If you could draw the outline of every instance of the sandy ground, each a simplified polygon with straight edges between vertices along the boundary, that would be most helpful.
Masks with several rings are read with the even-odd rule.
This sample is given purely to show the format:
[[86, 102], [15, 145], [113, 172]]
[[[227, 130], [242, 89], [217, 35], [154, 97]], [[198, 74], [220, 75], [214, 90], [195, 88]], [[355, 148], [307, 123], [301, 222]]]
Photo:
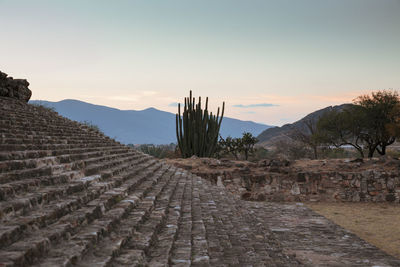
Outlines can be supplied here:
[[306, 205], [318, 213], [324, 216], [339, 225], [351, 231], [363, 239], [390, 254], [400, 259], [400, 204], [374, 203], [307, 203]]

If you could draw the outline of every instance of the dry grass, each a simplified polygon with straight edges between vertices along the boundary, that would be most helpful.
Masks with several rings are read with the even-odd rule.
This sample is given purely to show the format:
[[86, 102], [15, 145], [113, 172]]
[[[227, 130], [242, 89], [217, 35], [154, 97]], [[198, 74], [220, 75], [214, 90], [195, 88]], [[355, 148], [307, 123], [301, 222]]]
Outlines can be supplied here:
[[400, 259], [400, 204], [374, 203], [307, 203], [307, 206], [341, 226], [351, 231], [363, 239], [390, 254]]

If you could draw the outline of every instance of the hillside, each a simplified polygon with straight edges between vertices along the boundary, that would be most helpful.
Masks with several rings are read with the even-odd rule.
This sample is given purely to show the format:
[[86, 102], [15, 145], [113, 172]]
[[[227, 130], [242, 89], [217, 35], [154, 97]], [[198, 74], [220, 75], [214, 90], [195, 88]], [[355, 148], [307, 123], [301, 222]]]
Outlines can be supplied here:
[[298, 129], [302, 130], [306, 128], [305, 122], [310, 121], [316, 123], [319, 118], [326, 112], [332, 110], [341, 110], [351, 105], [352, 104], [341, 104], [343, 105], [331, 106], [327, 107], [313, 112], [309, 114], [301, 119], [291, 124], [286, 124], [280, 127], [272, 127], [265, 130], [257, 137], [259, 141], [258, 145], [267, 146], [272, 146], [276, 142], [280, 140], [284, 140], [288, 138], [287, 135], [294, 129]]
[[[41, 104], [48, 107], [52, 107], [61, 115], [76, 121], [88, 121], [98, 126], [107, 135], [125, 144], [150, 144], [168, 144], [176, 141], [175, 126], [175, 114], [151, 108], [139, 111], [133, 110], [121, 110], [104, 106], [96, 105], [76, 100], [63, 100], [58, 102], [54, 102], [38, 100], [32, 100], [28, 103], [35, 104]], [[221, 134], [224, 138], [229, 135], [233, 137], [240, 137], [244, 131], [249, 132], [256, 136], [271, 126], [257, 123], [224, 117], [221, 128]]]

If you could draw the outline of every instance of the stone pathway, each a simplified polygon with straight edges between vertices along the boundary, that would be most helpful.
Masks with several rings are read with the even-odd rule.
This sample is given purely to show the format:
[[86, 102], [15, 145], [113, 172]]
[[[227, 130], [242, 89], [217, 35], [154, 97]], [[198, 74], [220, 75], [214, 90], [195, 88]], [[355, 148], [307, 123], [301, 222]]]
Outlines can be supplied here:
[[308, 208], [301, 203], [286, 204], [280, 203], [254, 202], [245, 202], [244, 204], [248, 209], [255, 220], [269, 228], [273, 233], [276, 239], [280, 241], [285, 254], [295, 256], [299, 262], [307, 266], [400, 266], [400, 260], [389, 255], [332, 222]]

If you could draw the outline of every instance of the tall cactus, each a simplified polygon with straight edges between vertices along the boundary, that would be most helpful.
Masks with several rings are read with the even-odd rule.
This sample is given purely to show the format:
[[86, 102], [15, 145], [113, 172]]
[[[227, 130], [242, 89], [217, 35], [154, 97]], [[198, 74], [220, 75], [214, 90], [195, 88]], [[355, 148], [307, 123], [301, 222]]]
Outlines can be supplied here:
[[219, 116], [220, 112], [220, 108], [218, 106], [217, 115], [213, 115], [212, 112], [208, 113], [208, 97], [206, 98], [205, 109], [202, 111], [201, 102], [201, 97], [199, 97], [197, 105], [195, 102], [195, 97], [192, 98], [192, 91], [190, 91], [190, 96], [185, 99], [184, 110], [181, 117], [181, 108], [179, 103], [178, 106], [178, 114], [176, 114], [176, 130], [178, 145], [183, 158], [187, 158], [195, 155], [199, 157], [211, 157], [214, 153], [217, 146], [219, 132], [224, 112], [225, 102], [223, 102], [221, 116]]

